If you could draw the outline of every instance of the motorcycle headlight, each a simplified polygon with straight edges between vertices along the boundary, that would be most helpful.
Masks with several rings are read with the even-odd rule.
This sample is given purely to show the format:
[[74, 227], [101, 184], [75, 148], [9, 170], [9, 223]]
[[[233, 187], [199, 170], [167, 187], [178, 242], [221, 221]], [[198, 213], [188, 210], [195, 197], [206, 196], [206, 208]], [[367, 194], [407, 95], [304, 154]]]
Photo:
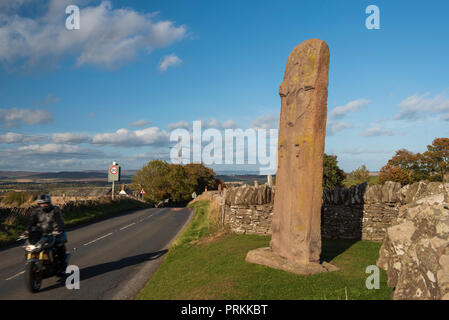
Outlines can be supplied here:
[[38, 244], [35, 245], [29, 244], [26, 248], [27, 251], [32, 252], [40, 250], [40, 249], [42, 245], [38, 243]]

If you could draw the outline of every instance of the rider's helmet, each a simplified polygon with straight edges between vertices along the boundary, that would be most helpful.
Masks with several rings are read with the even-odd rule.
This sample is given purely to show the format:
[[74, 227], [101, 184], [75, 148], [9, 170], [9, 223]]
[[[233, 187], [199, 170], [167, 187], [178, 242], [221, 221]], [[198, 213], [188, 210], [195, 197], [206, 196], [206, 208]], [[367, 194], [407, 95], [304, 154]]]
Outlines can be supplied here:
[[39, 204], [46, 204], [44, 203], [50, 204], [51, 202], [51, 198], [50, 196], [46, 194], [43, 194], [38, 197], [37, 202]]

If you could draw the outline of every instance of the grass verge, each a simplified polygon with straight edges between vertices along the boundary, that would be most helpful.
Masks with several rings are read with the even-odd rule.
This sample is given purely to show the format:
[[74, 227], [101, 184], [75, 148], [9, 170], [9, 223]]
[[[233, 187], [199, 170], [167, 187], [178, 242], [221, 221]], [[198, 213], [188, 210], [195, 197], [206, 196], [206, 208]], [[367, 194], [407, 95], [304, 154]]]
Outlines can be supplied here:
[[188, 226], [180, 236], [175, 240], [171, 246], [170, 250], [172, 251], [176, 248], [181, 247], [192, 245], [204, 238], [210, 236], [214, 234], [219, 230], [218, 219], [214, 217], [218, 216], [218, 212], [216, 208], [212, 205], [211, 209], [211, 202], [206, 200], [202, 200], [198, 201], [192, 202], [187, 206], [194, 209], [194, 216]]
[[270, 237], [266, 236], [227, 234], [211, 242], [199, 240], [212, 234], [215, 227], [208, 222], [208, 201], [195, 203], [195, 215], [191, 223], [172, 248], [159, 268], [138, 295], [136, 299], [285, 299], [333, 299], [337, 300], [350, 299], [389, 299], [392, 290], [387, 285], [387, 275], [382, 269], [380, 275], [380, 289], [368, 290], [365, 285], [366, 278], [370, 275], [365, 273], [366, 267], [375, 264], [381, 244], [367, 241], [337, 240], [323, 240], [322, 257], [339, 267], [339, 271], [309, 276], [301, 276], [245, 262], [247, 251], [257, 248], [269, 246]]

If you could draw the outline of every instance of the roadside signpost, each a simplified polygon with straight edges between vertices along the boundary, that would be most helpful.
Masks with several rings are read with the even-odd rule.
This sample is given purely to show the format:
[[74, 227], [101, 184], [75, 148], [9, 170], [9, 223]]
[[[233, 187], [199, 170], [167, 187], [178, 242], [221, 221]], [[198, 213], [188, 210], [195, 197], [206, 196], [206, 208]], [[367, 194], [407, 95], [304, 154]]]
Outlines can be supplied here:
[[112, 200], [114, 200], [115, 184], [116, 181], [120, 181], [121, 168], [119, 164], [114, 161], [113, 161], [112, 165], [109, 166], [108, 175], [108, 182], [112, 182]]
[[142, 188], [139, 193], [141, 198], [142, 201], [143, 199], [144, 194], [146, 194], [145, 190]]

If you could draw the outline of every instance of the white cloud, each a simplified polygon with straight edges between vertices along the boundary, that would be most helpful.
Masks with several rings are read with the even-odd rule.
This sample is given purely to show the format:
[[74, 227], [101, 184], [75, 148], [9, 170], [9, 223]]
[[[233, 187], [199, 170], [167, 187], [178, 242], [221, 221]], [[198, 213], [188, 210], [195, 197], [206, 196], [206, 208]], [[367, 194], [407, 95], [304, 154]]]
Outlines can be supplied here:
[[233, 120], [229, 119], [230, 120], [227, 120], [221, 123], [221, 127], [224, 129], [230, 129], [235, 128], [237, 127], [237, 123]]
[[152, 127], [144, 129], [133, 131], [126, 129], [120, 129], [113, 133], [108, 133], [98, 134], [94, 136], [92, 140], [92, 144], [102, 145], [117, 146], [130, 147], [147, 146], [151, 145], [158, 146], [168, 144], [169, 140], [169, 136], [167, 132], [162, 130], [157, 127]]
[[370, 101], [365, 99], [359, 99], [350, 102], [343, 106], [338, 106], [333, 109], [330, 113], [328, 118], [332, 120], [340, 119], [348, 115], [348, 114], [356, 111], [362, 107], [370, 103]]
[[332, 120], [328, 120], [327, 122], [327, 126], [326, 131], [327, 135], [331, 136], [338, 132], [343, 130], [346, 129], [351, 128], [351, 125], [345, 122], [338, 121]]
[[149, 125], [151, 122], [149, 120], [143, 119], [141, 120], [139, 120], [135, 122], [128, 124], [128, 126], [133, 127], [143, 127]]
[[178, 121], [180, 122], [172, 123], [171, 123], [167, 125], [167, 129], [171, 131], [172, 130], [180, 128], [183, 128], [189, 130], [191, 127], [191, 123], [190, 123], [186, 121]]
[[369, 137], [388, 136], [392, 136], [396, 134], [391, 130], [387, 129], [386, 129], [379, 125], [374, 125], [362, 132], [361, 135], [365, 137]]
[[11, 132], [2, 135], [0, 135], [0, 143], [3, 144], [24, 144], [36, 142], [41, 141], [45, 139], [44, 137], [29, 135]]
[[31, 145], [20, 147], [16, 150], [25, 153], [42, 154], [65, 153], [76, 153], [80, 151], [80, 147], [78, 146], [77, 146], [58, 144], [50, 143], [52, 144], [38, 145]]
[[362, 107], [370, 103], [370, 101], [366, 99], [359, 99], [357, 100], [350, 101], [350, 102], [343, 106], [337, 106], [329, 113], [327, 121], [327, 135], [333, 135], [338, 132], [345, 129], [353, 127], [348, 123], [339, 120], [358, 110]]
[[0, 2], [0, 12], [7, 12], [11, 10], [15, 10], [21, 7], [24, 3], [32, 1], [30, 0], [5, 0]]
[[[211, 119], [204, 120], [200, 120], [201, 122], [201, 126], [202, 130], [212, 128], [220, 130], [223, 129], [230, 129], [237, 128], [237, 124], [234, 120], [230, 119], [225, 121], [220, 121], [215, 118], [209, 118]], [[185, 121], [179, 121], [179, 122], [168, 124], [167, 127], [168, 130], [172, 130], [180, 128], [191, 130], [192, 128], [192, 124], [194, 123], [190, 123]]]
[[215, 118], [211, 118], [207, 120], [201, 120], [201, 124], [203, 129], [213, 128], [216, 129], [230, 129], [238, 127], [235, 121], [230, 119], [226, 121], [222, 122], [218, 120]]
[[58, 103], [60, 100], [60, 98], [56, 97], [51, 94], [49, 94], [45, 99], [36, 105], [40, 107], [45, 106]]
[[432, 98], [429, 97], [430, 93], [426, 93], [422, 95], [416, 94], [407, 98], [400, 103], [399, 106], [400, 111], [395, 117], [396, 120], [409, 120], [407, 121], [421, 120], [433, 115], [439, 115], [444, 114], [441, 118], [443, 120], [449, 120], [449, 99], [440, 94]]
[[278, 129], [279, 127], [279, 118], [278, 116], [268, 115], [262, 115], [255, 119], [252, 123], [252, 127], [256, 129]]
[[18, 148], [12, 149], [3, 149], [1, 153], [5, 155], [5, 158], [14, 159], [18, 159], [23, 160], [23, 157], [32, 157], [44, 160], [55, 158], [94, 158], [101, 157], [105, 154], [98, 150], [87, 148], [82, 148], [76, 145], [72, 145], [49, 143], [50, 144], [38, 145], [38, 144], [23, 146]]
[[39, 109], [25, 109], [13, 108], [11, 109], [0, 109], [0, 126], [7, 128], [23, 125], [24, 123], [32, 125], [37, 124], [42, 124], [49, 123], [53, 121], [53, 115], [50, 111]]
[[127, 8], [113, 9], [110, 1], [103, 1], [99, 4], [80, 8], [80, 30], [67, 30], [64, 25], [65, 9], [67, 5], [72, 4], [71, 0], [48, 0], [48, 11], [32, 19], [25, 16], [21, 16], [19, 11], [7, 14], [0, 13], [0, 61], [7, 65], [19, 64], [24, 61], [26, 65], [35, 65], [42, 60], [51, 61], [66, 55], [75, 55], [77, 66], [91, 64], [113, 69], [124, 62], [132, 59], [141, 52], [149, 53], [156, 48], [166, 47], [184, 38], [187, 33], [185, 26], [176, 26], [171, 20], [156, 20], [156, 14], [146, 14]]
[[170, 67], [178, 65], [182, 63], [182, 61], [180, 58], [173, 54], [171, 54], [164, 57], [163, 58], [159, 63], [159, 70], [162, 72], [164, 72]]
[[89, 142], [90, 138], [87, 134], [75, 133], [67, 132], [65, 133], [54, 133], [52, 136], [52, 141], [56, 143], [67, 144], [79, 144]]

